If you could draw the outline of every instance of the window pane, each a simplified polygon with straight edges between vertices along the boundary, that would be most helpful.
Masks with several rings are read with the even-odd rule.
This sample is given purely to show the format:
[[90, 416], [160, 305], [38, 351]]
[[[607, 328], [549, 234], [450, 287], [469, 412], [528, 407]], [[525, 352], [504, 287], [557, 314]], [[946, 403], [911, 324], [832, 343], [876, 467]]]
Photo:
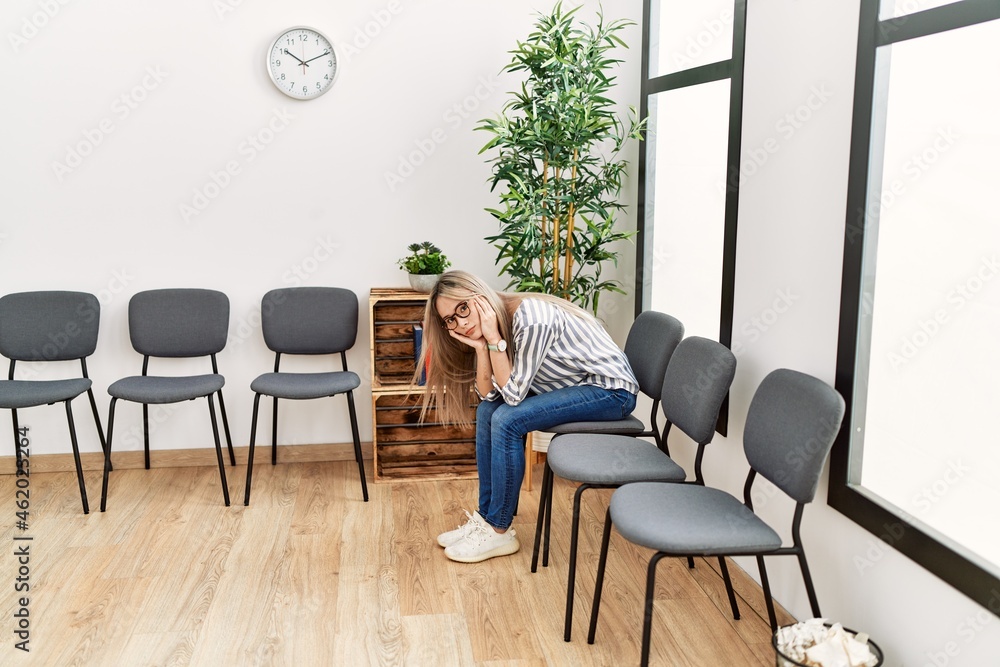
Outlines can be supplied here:
[[698, 2], [679, 0], [653, 0], [650, 40], [650, 78], [729, 59], [732, 53], [734, 10], [734, 0], [702, 0]]
[[650, 308], [672, 314], [684, 323], [687, 335], [698, 335], [718, 340], [720, 327], [725, 205], [725, 188], [728, 142], [730, 81], [725, 80], [664, 92], [650, 97], [650, 129], [647, 150], [648, 181], [654, 186], [647, 198], [647, 229], [652, 231], [647, 250], [650, 302]]
[[[868, 231], [865, 250], [867, 311], [862, 317], [862, 337], [870, 329], [867, 394], [861, 419], [854, 422], [855, 436], [865, 438], [861, 483], [905, 512], [1000, 567], [1000, 532], [984, 527], [1000, 525], [1000, 450], [995, 423], [1000, 397], [1000, 344], [1000, 209], [997, 205], [1000, 95], [1000, 20], [903, 42], [879, 50], [880, 65], [889, 66], [888, 87], [875, 93], [887, 100], [879, 215]], [[858, 397], [865, 397], [865, 386], [858, 387]]]

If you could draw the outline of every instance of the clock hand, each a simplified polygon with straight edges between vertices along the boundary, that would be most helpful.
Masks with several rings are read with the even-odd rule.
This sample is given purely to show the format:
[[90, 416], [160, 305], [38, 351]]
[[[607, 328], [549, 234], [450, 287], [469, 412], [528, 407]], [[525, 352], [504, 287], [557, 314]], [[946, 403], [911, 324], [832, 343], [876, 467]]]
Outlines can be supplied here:
[[308, 66], [306, 61], [303, 61], [286, 49], [284, 49], [284, 53], [294, 58], [295, 59], [301, 64], [305, 66]]
[[331, 52], [327, 51], [317, 56], [306, 61], [302, 64], [306, 64], [310, 62], [319, 58], [321, 58], [330, 54], [330, 53]]

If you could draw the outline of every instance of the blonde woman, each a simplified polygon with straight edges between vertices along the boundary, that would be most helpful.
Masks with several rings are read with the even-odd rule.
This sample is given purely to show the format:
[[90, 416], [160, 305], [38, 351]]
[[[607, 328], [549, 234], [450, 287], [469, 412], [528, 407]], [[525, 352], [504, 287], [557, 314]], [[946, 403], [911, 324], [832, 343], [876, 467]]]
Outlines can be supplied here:
[[620, 420], [634, 410], [639, 386], [623, 352], [594, 317], [576, 306], [556, 297], [531, 293], [498, 293], [472, 274], [453, 270], [442, 275], [430, 294], [425, 312], [424, 351], [418, 368], [424, 368], [429, 354], [424, 410], [433, 405], [444, 422], [465, 422], [472, 389], [481, 399], [476, 410], [476, 452], [479, 481], [479, 507], [461, 527], [437, 536], [448, 558], [461, 562], [476, 562], [517, 552], [520, 544], [511, 526], [525, 467], [524, 443], [527, 433], [574, 421]]

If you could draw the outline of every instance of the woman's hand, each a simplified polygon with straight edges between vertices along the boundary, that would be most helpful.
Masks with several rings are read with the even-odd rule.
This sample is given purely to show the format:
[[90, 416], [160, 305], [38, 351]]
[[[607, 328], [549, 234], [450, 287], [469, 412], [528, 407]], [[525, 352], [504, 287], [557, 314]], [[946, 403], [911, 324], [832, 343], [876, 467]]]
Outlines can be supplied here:
[[480, 330], [485, 343], [492, 341], [497, 342], [500, 338], [497, 316], [489, 302], [481, 295], [476, 295], [472, 301], [472, 306], [476, 309], [479, 316], [480, 326]]
[[452, 338], [478, 351], [486, 350], [487, 341], [483, 338], [474, 339], [458, 334], [456, 330], [449, 330], [449, 333]]

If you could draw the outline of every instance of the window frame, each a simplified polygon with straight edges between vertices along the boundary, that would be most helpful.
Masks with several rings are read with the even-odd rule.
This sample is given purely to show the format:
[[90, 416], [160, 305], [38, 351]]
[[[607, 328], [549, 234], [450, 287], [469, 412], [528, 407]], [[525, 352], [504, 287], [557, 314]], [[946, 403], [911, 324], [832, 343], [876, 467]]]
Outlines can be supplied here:
[[[641, 63], [640, 118], [648, 118], [650, 96], [671, 90], [730, 79], [729, 119], [721, 290], [719, 342], [732, 349], [735, 282], [735, 274], [741, 150], [746, 21], [746, 0], [734, 0], [732, 52], [729, 59], [715, 62], [650, 78], [650, 33], [654, 28], [652, 21], [652, 3], [661, 0], [644, 0]], [[647, 289], [647, 273], [652, 265], [652, 221], [646, 214], [647, 196], [653, 196], [653, 184], [648, 182], [646, 142], [639, 142], [635, 296], [635, 316], [650, 307], [651, 297]], [[729, 417], [729, 395], [722, 404], [716, 430], [723, 436], [727, 436]]]
[[[845, 425], [853, 424], [854, 409], [863, 410], [865, 406], [854, 404], [856, 368], [860, 351], [858, 341], [863, 301], [865, 236], [868, 230], [870, 182], [872, 178], [881, 179], [881, 174], [870, 174], [870, 156], [882, 146], [872, 146], [872, 138], [884, 142], [884, 127], [882, 137], [877, 137], [872, 123], [878, 121], [875, 105], [877, 81], [876, 58], [878, 49], [899, 42], [1000, 19], [1000, 5], [994, 0], [966, 0], [888, 19], [879, 19], [881, 0], [861, 0], [847, 199], [836, 377], [836, 387], [846, 401]], [[928, 526], [911, 524], [906, 513], [854, 481], [859, 479], [863, 444], [852, 441], [853, 428], [842, 428], [832, 449], [828, 502], [830, 506], [996, 615], [1000, 617], [1000, 579], [980, 557]]]

